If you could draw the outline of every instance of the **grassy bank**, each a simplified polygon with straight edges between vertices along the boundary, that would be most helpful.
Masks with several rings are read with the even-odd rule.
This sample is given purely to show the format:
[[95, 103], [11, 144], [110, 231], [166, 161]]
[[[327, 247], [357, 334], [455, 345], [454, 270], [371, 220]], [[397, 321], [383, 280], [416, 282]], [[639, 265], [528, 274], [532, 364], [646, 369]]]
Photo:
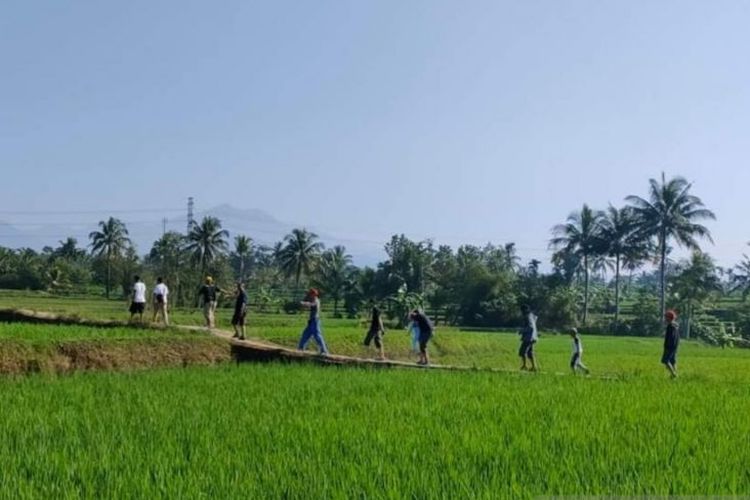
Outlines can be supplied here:
[[122, 370], [218, 363], [231, 359], [229, 346], [224, 341], [210, 337], [202, 333], [193, 333], [169, 329], [159, 330], [129, 327], [101, 328], [73, 325], [44, 325], [21, 323], [0, 323], [0, 374], [23, 374], [36, 372], [55, 373], [67, 373], [83, 370]]

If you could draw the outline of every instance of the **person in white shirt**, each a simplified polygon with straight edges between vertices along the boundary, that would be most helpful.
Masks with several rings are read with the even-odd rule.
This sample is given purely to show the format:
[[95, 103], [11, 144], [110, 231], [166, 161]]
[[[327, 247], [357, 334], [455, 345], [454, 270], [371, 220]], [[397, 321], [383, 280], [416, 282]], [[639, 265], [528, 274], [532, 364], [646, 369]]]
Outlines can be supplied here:
[[146, 287], [139, 276], [134, 276], [135, 283], [132, 290], [132, 300], [130, 308], [131, 317], [131, 321], [133, 320], [135, 315], [139, 314], [139, 321], [143, 323], [143, 314], [145, 310], [146, 298]]
[[572, 355], [570, 363], [570, 367], [575, 375], [579, 369], [586, 374], [590, 373], [588, 368], [582, 363], [582, 358], [583, 348], [582, 343], [576, 328], [573, 328], [570, 333], [573, 340], [572, 351]]
[[157, 283], [153, 291], [153, 322], [157, 322], [157, 315], [159, 315], [165, 326], [169, 326], [168, 313], [168, 298], [169, 292], [168, 287], [164, 284], [162, 276], [157, 278]]

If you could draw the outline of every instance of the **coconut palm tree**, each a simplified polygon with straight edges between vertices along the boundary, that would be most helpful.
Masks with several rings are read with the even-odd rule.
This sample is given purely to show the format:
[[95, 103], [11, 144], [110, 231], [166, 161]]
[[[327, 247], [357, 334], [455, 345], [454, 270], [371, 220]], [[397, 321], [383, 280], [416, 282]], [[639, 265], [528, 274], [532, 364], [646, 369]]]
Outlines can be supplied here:
[[184, 304], [184, 291], [182, 285], [182, 278], [188, 269], [186, 265], [189, 259], [189, 256], [185, 248], [186, 244], [186, 239], [184, 235], [174, 231], [168, 231], [155, 241], [147, 257], [147, 261], [158, 276], [163, 277], [169, 285], [171, 294], [178, 306]]
[[60, 258], [67, 259], [71, 261], [76, 261], [85, 257], [86, 253], [84, 249], [79, 249], [77, 246], [78, 243], [75, 237], [69, 237], [64, 241], [59, 241], [59, 247], [54, 250], [52, 254], [54, 258]]
[[585, 325], [588, 319], [590, 268], [590, 262], [600, 251], [601, 242], [600, 235], [603, 212], [593, 210], [585, 203], [580, 212], [573, 212], [568, 217], [566, 223], [555, 226], [552, 230], [554, 236], [550, 241], [550, 245], [559, 255], [576, 259], [582, 268], [584, 276], [584, 300], [583, 321]]
[[322, 253], [315, 280], [315, 285], [324, 291], [327, 297], [334, 301], [334, 316], [336, 316], [338, 303], [343, 297], [348, 288], [353, 287], [352, 278], [353, 272], [352, 259], [351, 255], [347, 254], [346, 249], [342, 246], [338, 245], [333, 248]]
[[714, 295], [718, 294], [722, 291], [721, 280], [718, 274], [718, 270], [713, 259], [708, 255], [696, 249], [692, 254], [690, 259], [682, 262], [676, 269], [677, 273], [674, 280], [673, 287], [675, 298], [680, 303], [685, 325], [685, 337], [690, 339], [691, 325], [693, 320], [702, 306]]
[[613, 266], [615, 274], [615, 329], [619, 323], [620, 301], [620, 275], [623, 257], [628, 251], [630, 247], [637, 245], [636, 237], [634, 235], [635, 225], [632, 210], [627, 207], [619, 209], [610, 205], [601, 218], [600, 227], [601, 253], [614, 260]]
[[314, 233], [310, 232], [305, 229], [294, 229], [290, 234], [285, 237], [283, 247], [280, 247], [277, 256], [280, 268], [289, 277], [294, 276], [296, 287], [299, 287], [300, 278], [303, 273], [309, 275], [323, 248], [323, 244], [318, 241], [318, 236]]
[[226, 239], [229, 235], [228, 231], [222, 229], [221, 221], [217, 217], [205, 216], [199, 224], [194, 224], [191, 229], [187, 237], [188, 241], [187, 250], [191, 254], [194, 261], [200, 265], [202, 279], [205, 275], [208, 268], [215, 259], [226, 252], [228, 248]]
[[105, 294], [108, 299], [110, 295], [111, 285], [111, 268], [113, 260], [121, 256], [125, 250], [131, 243], [128, 235], [128, 231], [124, 223], [118, 219], [110, 217], [107, 221], [100, 221], [99, 226], [100, 230], [91, 232], [89, 236], [92, 252], [96, 257], [104, 257], [106, 262], [106, 277]]
[[248, 260], [252, 253], [252, 240], [250, 237], [243, 235], [237, 235], [234, 240], [234, 256], [237, 260], [239, 264], [239, 280], [244, 282], [245, 274], [245, 267]]
[[640, 238], [656, 238], [660, 267], [660, 303], [662, 318], [666, 310], [665, 296], [666, 290], [666, 274], [667, 252], [669, 243], [672, 239], [679, 245], [692, 250], [700, 249], [696, 238], [705, 238], [713, 242], [709, 230], [698, 222], [704, 220], [715, 220], [715, 214], [706, 208], [700, 198], [689, 193], [693, 185], [680, 176], [667, 180], [663, 172], [661, 182], [651, 178], [648, 197], [628, 196], [625, 200], [630, 203], [636, 220], [637, 233]]

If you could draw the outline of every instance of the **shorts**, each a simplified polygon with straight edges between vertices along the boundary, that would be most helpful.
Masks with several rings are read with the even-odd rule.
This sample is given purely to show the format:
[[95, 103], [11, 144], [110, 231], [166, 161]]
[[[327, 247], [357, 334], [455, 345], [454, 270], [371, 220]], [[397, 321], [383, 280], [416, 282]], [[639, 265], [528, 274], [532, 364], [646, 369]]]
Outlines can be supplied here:
[[143, 313], [145, 309], [145, 303], [141, 302], [132, 302], [130, 306], [129, 310], [131, 314], [143, 314]]
[[676, 365], [676, 358], [677, 348], [672, 349], [665, 349], [663, 355], [661, 359], [661, 364], [667, 364]]
[[532, 359], [534, 355], [534, 345], [536, 341], [532, 340], [528, 341], [522, 341], [520, 348], [518, 353], [519, 357], [524, 358]]
[[231, 322], [232, 326], [245, 326], [246, 314], [246, 312], [240, 311], [235, 311], [232, 318]]
[[370, 330], [367, 334], [364, 340], [364, 345], [368, 347], [372, 341], [378, 349], [382, 347], [382, 333], [379, 329], [377, 330]]

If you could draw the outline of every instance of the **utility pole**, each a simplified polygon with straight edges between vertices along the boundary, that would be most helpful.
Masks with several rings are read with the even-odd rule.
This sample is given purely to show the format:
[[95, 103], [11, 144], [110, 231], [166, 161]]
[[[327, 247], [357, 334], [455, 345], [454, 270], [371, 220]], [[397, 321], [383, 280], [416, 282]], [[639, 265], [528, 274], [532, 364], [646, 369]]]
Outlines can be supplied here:
[[189, 234], [194, 224], [194, 202], [193, 197], [189, 197], [188, 200], [187, 223], [187, 233]]
[[164, 236], [166, 232], [166, 228], [168, 220], [166, 217], [162, 219], [162, 228], [163, 232], [162, 235]]

